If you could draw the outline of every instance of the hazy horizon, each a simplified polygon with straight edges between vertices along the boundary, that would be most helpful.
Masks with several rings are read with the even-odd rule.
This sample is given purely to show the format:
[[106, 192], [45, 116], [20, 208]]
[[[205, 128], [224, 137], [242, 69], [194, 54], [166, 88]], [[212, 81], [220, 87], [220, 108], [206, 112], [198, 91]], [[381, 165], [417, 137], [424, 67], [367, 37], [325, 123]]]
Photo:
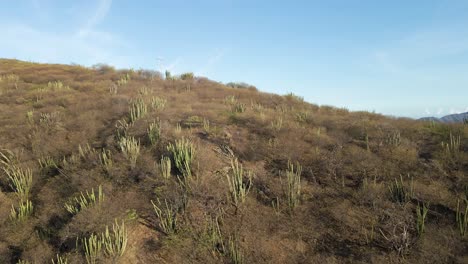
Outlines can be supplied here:
[[435, 1], [395, 1], [385, 3], [370, 1], [334, 1], [320, 2], [296, 1], [292, 2], [262, 1], [257, 2], [229, 0], [218, 1], [206, 0], [190, 3], [179, 1], [141, 1], [137, 4], [124, 1], [80, 1], [24, 0], [5, 3], [0, 11], [0, 26], [3, 40], [0, 44], [0, 57], [40, 62], [91, 65], [103, 62], [120, 68], [142, 68], [163, 71], [167, 69], [175, 74], [190, 71], [220, 82], [240, 81], [254, 85], [262, 91], [283, 94], [292, 92], [303, 97], [308, 102], [357, 110], [373, 111], [387, 115], [416, 118], [430, 116], [440, 116], [468, 111], [468, 16], [468, 1], [439, 2]]

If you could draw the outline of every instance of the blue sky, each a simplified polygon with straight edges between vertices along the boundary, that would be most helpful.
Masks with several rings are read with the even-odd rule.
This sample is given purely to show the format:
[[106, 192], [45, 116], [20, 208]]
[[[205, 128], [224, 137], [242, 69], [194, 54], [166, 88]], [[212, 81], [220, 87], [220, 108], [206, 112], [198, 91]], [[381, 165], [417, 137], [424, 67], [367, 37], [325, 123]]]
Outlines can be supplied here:
[[415, 117], [436, 116], [468, 111], [468, 1], [417, 1], [359, 1], [355, 0], [299, 1], [207, 0], [189, 1], [173, 0], [169, 1], [83, 0], [78, 1], [56, 0], [3, 1], [0, 11], [0, 57], [42, 62], [75, 63], [89, 66], [100, 62], [127, 68], [168, 69], [175, 73], [191, 71], [218, 81], [243, 81], [254, 85], [263, 91], [284, 94], [291, 92], [302, 96], [309, 102], [348, 108], [352, 110], [367, 110], [390, 115]]

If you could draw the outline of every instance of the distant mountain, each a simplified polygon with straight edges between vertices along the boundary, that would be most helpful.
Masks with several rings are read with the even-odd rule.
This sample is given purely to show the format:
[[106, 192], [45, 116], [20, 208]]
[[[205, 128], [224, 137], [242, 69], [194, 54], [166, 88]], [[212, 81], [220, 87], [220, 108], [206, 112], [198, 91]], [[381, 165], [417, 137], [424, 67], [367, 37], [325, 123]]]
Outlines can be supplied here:
[[454, 114], [453, 114], [441, 117], [442, 118], [431, 117], [427, 117], [421, 118], [418, 120], [428, 121], [432, 121], [444, 123], [460, 123], [465, 122], [466, 119], [468, 122], [468, 112], [464, 112], [466, 113]]

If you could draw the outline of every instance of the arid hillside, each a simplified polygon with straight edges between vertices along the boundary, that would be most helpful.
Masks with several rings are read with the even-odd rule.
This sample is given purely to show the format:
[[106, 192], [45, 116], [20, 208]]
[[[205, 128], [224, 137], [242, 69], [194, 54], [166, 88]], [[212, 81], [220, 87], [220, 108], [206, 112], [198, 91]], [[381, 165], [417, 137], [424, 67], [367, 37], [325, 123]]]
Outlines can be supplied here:
[[162, 76], [151, 71], [118, 70], [104, 64], [91, 68], [67, 65], [39, 64], [5, 59], [0, 61], [0, 263], [354, 263], [468, 263], [468, 125], [417, 121], [306, 103], [298, 96], [291, 94], [283, 96], [259, 92], [253, 87], [240, 84], [224, 85], [189, 73], [178, 76]]

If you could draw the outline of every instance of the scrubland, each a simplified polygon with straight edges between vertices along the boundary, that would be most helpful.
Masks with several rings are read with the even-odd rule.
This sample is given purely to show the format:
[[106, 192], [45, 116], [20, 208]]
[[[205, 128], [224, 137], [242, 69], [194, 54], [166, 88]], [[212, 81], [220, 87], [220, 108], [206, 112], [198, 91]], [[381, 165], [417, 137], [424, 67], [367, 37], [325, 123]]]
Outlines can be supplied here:
[[104, 65], [88, 68], [76, 65], [39, 64], [5, 59], [0, 61], [0, 263], [468, 263], [468, 124], [442, 124], [389, 117], [367, 112], [351, 112], [346, 109], [309, 104], [295, 94], [278, 95], [259, 92], [252, 86], [235, 84], [225, 85], [188, 73], [176, 77], [140, 70], [120, 70]]

